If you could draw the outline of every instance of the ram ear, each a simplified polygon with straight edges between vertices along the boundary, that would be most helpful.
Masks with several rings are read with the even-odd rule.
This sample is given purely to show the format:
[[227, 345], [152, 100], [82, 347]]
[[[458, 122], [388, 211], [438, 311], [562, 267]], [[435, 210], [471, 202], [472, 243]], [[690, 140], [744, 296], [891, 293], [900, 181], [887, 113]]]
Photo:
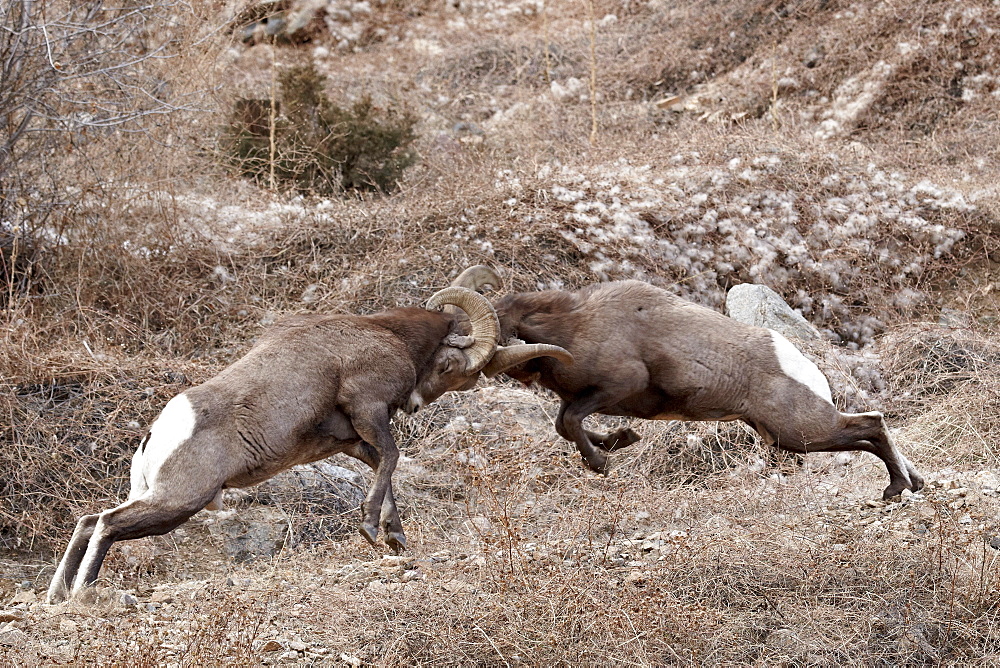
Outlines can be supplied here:
[[466, 336], [454, 333], [447, 336], [444, 341], [445, 345], [456, 348], [463, 349], [471, 347], [475, 342], [475, 336]]
[[497, 349], [490, 361], [481, 371], [488, 377], [493, 377], [513, 367], [538, 357], [552, 357], [564, 364], [569, 365], [574, 364], [574, 359], [571, 353], [565, 349], [558, 346], [546, 344], [521, 344], [509, 346], [502, 346]]

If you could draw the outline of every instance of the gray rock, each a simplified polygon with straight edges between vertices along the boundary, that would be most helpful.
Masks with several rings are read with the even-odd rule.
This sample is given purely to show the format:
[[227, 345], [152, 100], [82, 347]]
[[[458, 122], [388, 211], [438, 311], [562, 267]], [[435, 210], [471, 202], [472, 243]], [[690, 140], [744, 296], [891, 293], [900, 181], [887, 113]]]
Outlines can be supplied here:
[[222, 542], [225, 551], [235, 562], [245, 562], [260, 557], [272, 557], [283, 547], [288, 537], [289, 529], [289, 517], [283, 512], [275, 508], [265, 507], [255, 507], [221, 516], [209, 526], [210, 533]]
[[1000, 535], [992, 537], [989, 541], [989, 546], [996, 550], [1000, 550]]
[[16, 628], [10, 628], [0, 629], [0, 646], [7, 647], [22, 648], [27, 644], [28, 638], [27, 634]]
[[138, 602], [135, 597], [128, 593], [122, 593], [120, 600], [122, 605], [129, 608], [133, 608], [137, 606]]
[[757, 284], [743, 284], [732, 287], [728, 292], [726, 302], [726, 314], [738, 321], [775, 330], [786, 336], [806, 340], [822, 338], [819, 331], [800, 314], [787, 305], [775, 291], [766, 286]]

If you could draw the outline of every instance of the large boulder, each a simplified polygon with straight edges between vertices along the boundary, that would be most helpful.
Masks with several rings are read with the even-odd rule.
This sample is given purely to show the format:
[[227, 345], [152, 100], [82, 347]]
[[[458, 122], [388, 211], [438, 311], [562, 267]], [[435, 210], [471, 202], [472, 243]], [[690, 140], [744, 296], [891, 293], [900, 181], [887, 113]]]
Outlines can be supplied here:
[[732, 287], [728, 292], [726, 302], [726, 312], [729, 317], [745, 323], [775, 330], [787, 337], [808, 340], [821, 338], [820, 332], [800, 314], [794, 310], [773, 290], [765, 285], [755, 284], [742, 284]]

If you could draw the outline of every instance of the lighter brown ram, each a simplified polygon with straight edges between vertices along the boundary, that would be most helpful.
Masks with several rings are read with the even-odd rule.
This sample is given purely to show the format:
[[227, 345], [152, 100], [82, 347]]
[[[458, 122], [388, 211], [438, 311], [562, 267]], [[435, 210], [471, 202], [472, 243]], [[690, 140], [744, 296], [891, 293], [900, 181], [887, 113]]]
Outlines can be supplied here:
[[[148, 430], [132, 460], [129, 499], [111, 510], [81, 517], [51, 583], [47, 602], [54, 603], [76, 595], [95, 581], [108, 550], [114, 542], [167, 533], [205, 507], [219, 507], [223, 489], [255, 485], [292, 466], [344, 453], [363, 461], [376, 471], [373, 483], [362, 506], [361, 534], [374, 545], [380, 523], [388, 545], [397, 552], [405, 548], [405, 537], [393, 497], [391, 478], [399, 454], [390, 429], [390, 419], [401, 406], [410, 413], [447, 391], [471, 388], [497, 349], [498, 321], [487, 299], [471, 291], [453, 287], [434, 294], [426, 308], [402, 308], [367, 316], [309, 314], [286, 317], [267, 330], [246, 355], [211, 379], [172, 398]], [[569, 354], [552, 346], [524, 346], [504, 352], [513, 363], [541, 354], [553, 354], [571, 364]], [[454, 305], [466, 313], [433, 310], [445, 304]]]

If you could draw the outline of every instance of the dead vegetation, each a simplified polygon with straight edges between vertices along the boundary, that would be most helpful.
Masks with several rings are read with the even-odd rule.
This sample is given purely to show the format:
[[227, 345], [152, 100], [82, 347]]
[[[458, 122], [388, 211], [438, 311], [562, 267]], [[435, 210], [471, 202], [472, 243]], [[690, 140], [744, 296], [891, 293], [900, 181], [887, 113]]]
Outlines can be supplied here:
[[[227, 32], [227, 18], [196, 2], [161, 35], [177, 57], [132, 75], [162, 77], [174, 107], [157, 116], [136, 105], [127, 130], [52, 129], [57, 144], [19, 153], [17, 179], [0, 171], [0, 539], [7, 577], [0, 580], [0, 665], [311, 662], [316, 664], [905, 665], [998, 662], [1000, 372], [996, 107], [996, 8], [933, 2], [869, 6], [835, 2], [595, 3], [598, 134], [592, 145], [586, 4], [476, 1], [440, 5], [329, 3], [331, 19], [305, 44], [242, 43]], [[730, 284], [751, 280], [770, 284], [836, 342], [857, 348], [885, 385], [880, 395], [899, 443], [930, 482], [927, 492], [889, 504], [875, 503], [881, 474], [874, 458], [775, 461], [739, 426], [639, 424], [643, 442], [617, 454], [607, 480], [582, 471], [576, 453], [552, 431], [552, 399], [504, 381], [443, 399], [395, 427], [405, 455], [396, 486], [412, 553], [398, 560], [381, 558], [333, 516], [324, 524], [307, 499], [289, 504], [299, 541], [273, 560], [237, 565], [222, 558], [201, 517], [182, 534], [121, 546], [109, 555], [102, 599], [95, 607], [46, 608], [37, 603], [76, 517], [124, 498], [128, 460], [143, 430], [172, 395], [213, 375], [243, 352], [277, 314], [301, 310], [362, 313], [422, 301], [464, 267], [483, 261], [502, 269], [511, 291], [573, 286], [604, 278], [640, 277], [717, 308]], [[232, 99], [269, 100], [280, 73], [306, 62], [325, 75], [330, 99], [346, 108], [368, 95], [375, 104], [413, 109], [418, 160], [392, 195], [326, 199], [257, 186], [226, 173], [215, 152]], [[844, 384], [872, 381], [845, 365]], [[651, 102], [675, 94], [678, 102], [662, 109]]]

